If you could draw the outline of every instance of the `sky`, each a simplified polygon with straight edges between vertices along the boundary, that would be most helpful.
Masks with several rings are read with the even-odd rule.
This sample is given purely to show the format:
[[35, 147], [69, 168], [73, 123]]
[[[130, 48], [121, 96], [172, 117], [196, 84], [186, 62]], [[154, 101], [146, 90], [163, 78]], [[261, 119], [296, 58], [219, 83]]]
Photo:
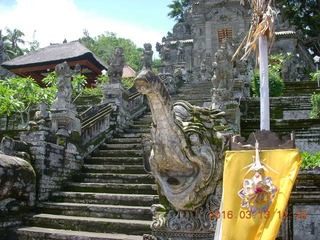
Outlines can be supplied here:
[[167, 32], [172, 30], [174, 21], [167, 16], [169, 9], [167, 6], [173, 0], [0, 0], [0, 29], [8, 28], [12, 29], [16, 28], [25, 33], [24, 40], [29, 41], [36, 40], [40, 42], [40, 47], [44, 47], [52, 43], [61, 43], [65, 38], [68, 41], [76, 40], [83, 36], [83, 30], [87, 29], [92, 37], [99, 35], [107, 31], [116, 33], [118, 37], [130, 38], [138, 47], [142, 47], [145, 42], [151, 42], [154, 47], [156, 42], [160, 42], [162, 38]]

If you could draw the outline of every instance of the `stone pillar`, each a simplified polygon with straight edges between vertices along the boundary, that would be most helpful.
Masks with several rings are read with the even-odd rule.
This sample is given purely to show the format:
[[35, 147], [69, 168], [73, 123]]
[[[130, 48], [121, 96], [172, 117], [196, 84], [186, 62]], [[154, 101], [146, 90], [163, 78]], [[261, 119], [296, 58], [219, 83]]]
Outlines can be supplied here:
[[102, 88], [104, 96], [104, 103], [110, 103], [112, 106], [115, 119], [114, 120], [115, 130], [121, 131], [121, 129], [122, 129], [128, 125], [127, 119], [128, 119], [126, 110], [128, 104], [125, 100], [125, 96], [129, 95], [128, 94], [126, 90], [124, 88], [121, 83], [113, 83], [115, 84], [110, 84], [102, 86]]

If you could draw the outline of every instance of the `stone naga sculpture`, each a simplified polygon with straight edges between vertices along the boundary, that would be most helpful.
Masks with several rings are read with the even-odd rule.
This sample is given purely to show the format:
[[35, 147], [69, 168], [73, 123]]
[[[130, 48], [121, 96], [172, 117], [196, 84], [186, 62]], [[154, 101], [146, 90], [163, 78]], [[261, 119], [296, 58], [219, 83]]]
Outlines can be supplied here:
[[218, 131], [225, 128], [222, 124], [223, 112], [194, 106], [184, 101], [180, 101], [172, 105], [171, 103], [170, 96], [160, 78], [151, 71], [145, 70], [140, 73], [135, 81], [135, 86], [139, 92], [146, 95], [149, 101], [152, 114], [153, 122], [152, 132], [153, 147], [149, 161], [152, 173], [160, 187], [162, 193], [177, 211], [194, 211], [205, 203], [206, 199], [220, 188], [222, 176], [224, 150], [226, 146], [226, 142], [224, 136]]

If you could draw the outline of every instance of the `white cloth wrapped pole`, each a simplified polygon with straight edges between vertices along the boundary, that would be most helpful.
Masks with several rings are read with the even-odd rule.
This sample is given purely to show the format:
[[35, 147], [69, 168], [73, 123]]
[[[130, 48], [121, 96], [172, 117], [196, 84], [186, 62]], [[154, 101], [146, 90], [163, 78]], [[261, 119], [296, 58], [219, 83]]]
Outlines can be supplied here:
[[259, 61], [260, 69], [260, 129], [263, 130], [270, 130], [270, 111], [269, 94], [269, 90], [268, 69], [268, 43], [267, 36], [264, 35], [259, 38], [259, 51], [260, 63]]

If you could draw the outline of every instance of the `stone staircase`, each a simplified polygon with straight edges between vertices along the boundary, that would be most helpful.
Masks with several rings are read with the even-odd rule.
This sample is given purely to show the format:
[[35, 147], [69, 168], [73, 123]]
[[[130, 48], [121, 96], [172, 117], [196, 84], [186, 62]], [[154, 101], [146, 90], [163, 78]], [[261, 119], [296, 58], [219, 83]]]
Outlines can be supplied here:
[[[284, 97], [271, 97], [270, 102], [271, 130], [284, 137], [289, 137], [289, 135], [293, 130], [295, 133], [297, 146], [301, 151], [312, 152], [319, 151], [320, 147], [320, 119], [310, 119], [310, 113], [312, 108], [310, 96], [314, 92], [319, 93], [320, 89], [315, 82], [307, 81], [305, 82], [285, 82]], [[252, 98], [241, 102], [241, 110], [242, 114], [241, 119], [241, 135], [247, 137], [252, 132], [259, 129], [260, 121], [260, 102], [259, 98]]]
[[177, 91], [172, 97], [172, 101], [175, 102], [178, 100], [184, 100], [189, 102], [194, 105], [201, 106], [206, 102], [211, 102], [211, 91], [213, 87], [212, 82], [210, 81], [205, 81], [207, 82], [187, 83], [180, 87]]
[[158, 202], [158, 198], [153, 178], [143, 170], [142, 149], [141, 138], [142, 134], [150, 132], [151, 115], [147, 114], [136, 121], [127, 129], [102, 145], [86, 159], [81, 173], [74, 177], [72, 181], [66, 182], [63, 191], [54, 192], [49, 201], [40, 203], [38, 207], [39, 213], [28, 217], [26, 221], [27, 226], [16, 229], [17, 240], [64, 239], [80, 240], [103, 240], [124, 239], [131, 240], [142, 239], [142, 234], [149, 233], [152, 217], [150, 206]]

